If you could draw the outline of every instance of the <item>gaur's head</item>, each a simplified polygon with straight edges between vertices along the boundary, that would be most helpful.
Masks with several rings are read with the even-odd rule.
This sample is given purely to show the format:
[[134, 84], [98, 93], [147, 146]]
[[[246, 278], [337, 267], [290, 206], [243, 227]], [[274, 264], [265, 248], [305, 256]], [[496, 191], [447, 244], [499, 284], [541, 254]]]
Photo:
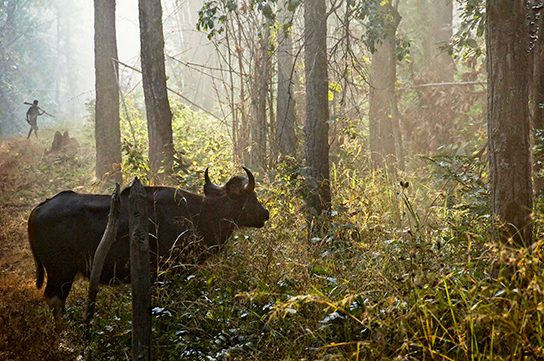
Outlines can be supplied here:
[[205, 172], [205, 179], [204, 192], [207, 197], [212, 198], [227, 197], [233, 202], [239, 212], [235, 220], [238, 226], [255, 227], [259, 228], [263, 226], [265, 222], [269, 219], [269, 213], [258, 200], [255, 191], [255, 179], [253, 175], [247, 168], [243, 167], [247, 175], [247, 178], [243, 176], [234, 176], [224, 185], [220, 186], [213, 183], [209, 178], [208, 169]]

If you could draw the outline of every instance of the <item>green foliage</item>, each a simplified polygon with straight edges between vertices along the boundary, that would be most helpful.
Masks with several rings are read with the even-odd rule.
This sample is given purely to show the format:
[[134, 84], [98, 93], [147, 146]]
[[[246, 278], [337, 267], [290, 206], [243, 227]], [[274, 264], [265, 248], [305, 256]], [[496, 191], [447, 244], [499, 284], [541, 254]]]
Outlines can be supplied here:
[[[212, 39], [216, 35], [222, 34], [225, 29], [224, 25], [231, 13], [240, 11], [237, 3], [233, 0], [221, 1], [207, 0], [198, 12], [199, 17], [196, 26], [198, 31], [204, 31], [208, 33], [208, 39]], [[274, 23], [276, 19], [276, 6], [277, 0], [251, 0], [249, 3], [249, 10], [259, 12], [267, 19], [269, 23]], [[294, 1], [289, 3], [288, 7], [290, 11], [294, 11], [299, 2]], [[244, 4], [244, 12], [247, 11], [246, 5]]]
[[[269, 22], [273, 23], [276, 19], [275, 7], [276, 7], [277, 0], [250, 0], [250, 9], [252, 10], [257, 9]], [[288, 4], [288, 8], [291, 12], [299, 5], [295, 2], [291, 2]]]
[[133, 179], [133, 177], [137, 177], [143, 181], [149, 182], [149, 168], [148, 164], [149, 160], [147, 154], [147, 148], [142, 140], [131, 141], [123, 136], [121, 144], [121, 149], [123, 157], [123, 171], [126, 177], [130, 174], [129, 179]]
[[425, 158], [433, 164], [434, 168], [429, 171], [433, 172], [433, 180], [441, 189], [448, 189], [457, 188], [455, 195], [461, 199], [450, 200], [449, 203], [458, 209], [470, 209], [476, 215], [484, 215], [489, 214], [489, 189], [487, 166], [487, 161], [476, 157], [461, 156], [438, 155], [438, 156]]
[[121, 141], [122, 167], [125, 182], [129, 183], [136, 177], [143, 181], [149, 182], [149, 169], [147, 124], [143, 115], [145, 110], [139, 108], [137, 99], [132, 96], [126, 96], [123, 100], [123, 112], [120, 113], [120, 128], [122, 137]]
[[460, 7], [460, 15], [461, 19], [459, 29], [454, 35], [451, 41], [449, 51], [451, 55], [460, 54], [464, 54], [464, 56], [474, 56], [477, 58], [485, 54], [485, 41], [484, 37], [485, 33], [485, 1], [481, 0], [456, 0]]
[[295, 11], [301, 4], [301, 0], [288, 0], [287, 5], [288, 10], [291, 12], [295, 12]]
[[401, 34], [398, 34], [396, 38], [396, 45], [395, 52], [397, 61], [401, 61], [408, 58], [410, 53], [410, 49], [412, 44], [411, 41]]
[[[173, 136], [177, 158], [174, 176], [176, 182], [191, 190], [200, 192], [203, 180], [202, 172], [206, 167], [210, 167], [210, 176], [217, 175], [228, 176], [232, 171], [228, 166], [232, 150], [227, 124], [193, 111], [181, 105], [174, 105], [172, 109], [173, 115]], [[216, 183], [221, 182], [217, 179]]]
[[[398, 14], [397, 9], [393, 7], [389, 1], [352, 1], [348, 1], [349, 10], [353, 17], [363, 24], [364, 28], [364, 33], [362, 40], [371, 53], [375, 52], [379, 45], [383, 42], [385, 37], [388, 36], [388, 28], [397, 21]], [[410, 51], [411, 40], [400, 33], [395, 32], [396, 54], [397, 61], [401, 61], [407, 57]]]
[[[534, 159], [542, 166], [542, 162], [541, 159], [543, 159], [544, 155], [544, 129], [535, 129], [534, 139], [533, 154]], [[540, 171], [543, 172], [542, 168]]]
[[382, 41], [383, 37], [384, 19], [383, 15], [378, 12], [379, 5], [377, 1], [362, 1], [358, 2], [352, 1], [348, 3], [353, 9], [354, 17], [363, 22], [365, 29], [364, 43], [372, 53], [376, 51], [376, 46]]
[[230, 0], [225, 3], [213, 0], [209, 1], [206, 1], [203, 6], [198, 12], [199, 18], [196, 26], [198, 31], [204, 31], [208, 32], [208, 39], [212, 38], [217, 34], [221, 34], [224, 30], [223, 24], [226, 22], [228, 13], [235, 11], [236, 5], [234, 1]]
[[[174, 148], [174, 154], [173, 175], [171, 180], [165, 182], [172, 182], [176, 184], [183, 184], [185, 188], [198, 192], [200, 191], [203, 179], [202, 174], [206, 167], [211, 167], [211, 174], [229, 174], [232, 170], [227, 166], [231, 150], [231, 146], [227, 126], [219, 121], [193, 111], [186, 107], [171, 100], [173, 117], [172, 121]], [[128, 114], [121, 115], [122, 151], [123, 161], [122, 168], [125, 180], [128, 184], [134, 177], [149, 181], [147, 125], [134, 99], [129, 97], [126, 101], [126, 107]]]
[[98, 297], [96, 303], [96, 311], [92, 323], [88, 326], [83, 323], [86, 309], [85, 299], [87, 295], [87, 288], [75, 288], [75, 294], [77, 301], [73, 304], [67, 306], [65, 315], [63, 317], [64, 321], [69, 321], [73, 326], [73, 336], [80, 337], [86, 341], [78, 345], [80, 353], [85, 355], [86, 359], [101, 360], [117, 360], [130, 358], [131, 352], [131, 323], [132, 319], [131, 308], [130, 285], [117, 285], [114, 289], [108, 286], [101, 286], [101, 293], [102, 297]]

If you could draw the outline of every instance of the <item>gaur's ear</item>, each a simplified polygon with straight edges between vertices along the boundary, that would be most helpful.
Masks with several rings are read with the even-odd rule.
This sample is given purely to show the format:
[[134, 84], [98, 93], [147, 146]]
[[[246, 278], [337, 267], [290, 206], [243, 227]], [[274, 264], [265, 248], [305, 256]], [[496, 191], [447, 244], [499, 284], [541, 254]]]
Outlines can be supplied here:
[[228, 182], [226, 185], [226, 191], [228, 196], [232, 199], [238, 199], [240, 196], [242, 192], [242, 190], [238, 185], [233, 182]]
[[205, 196], [210, 197], [220, 197], [225, 194], [225, 188], [224, 186], [220, 186], [214, 187], [207, 184], [205, 184], [204, 187], [204, 192]]

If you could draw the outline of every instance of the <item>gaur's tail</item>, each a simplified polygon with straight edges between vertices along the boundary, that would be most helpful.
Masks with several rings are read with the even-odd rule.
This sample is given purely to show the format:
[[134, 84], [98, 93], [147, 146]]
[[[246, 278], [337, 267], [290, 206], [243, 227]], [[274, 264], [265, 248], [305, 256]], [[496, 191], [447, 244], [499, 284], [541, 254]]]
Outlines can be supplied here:
[[34, 258], [36, 266], [36, 273], [37, 275], [36, 286], [39, 290], [42, 287], [44, 279], [44, 269], [43, 265], [39, 259], [38, 260], [36, 256], [34, 256]]
[[33, 216], [37, 207], [31, 212], [29, 217], [28, 224], [28, 231], [29, 241], [31, 249], [34, 259], [36, 267], [36, 274], [37, 278], [36, 282], [36, 286], [39, 290], [42, 287], [44, 279], [45, 274], [43, 265], [41, 261], [38, 257], [34, 249], [34, 239], [32, 229]]

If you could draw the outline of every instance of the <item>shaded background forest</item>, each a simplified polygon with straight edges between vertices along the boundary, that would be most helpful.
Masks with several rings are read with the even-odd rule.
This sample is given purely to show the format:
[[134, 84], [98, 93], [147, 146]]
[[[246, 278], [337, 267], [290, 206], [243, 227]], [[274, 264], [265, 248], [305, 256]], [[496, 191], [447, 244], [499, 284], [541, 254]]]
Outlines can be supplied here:
[[[276, 98], [279, 86], [278, 72], [285, 72], [290, 80], [295, 111], [296, 155], [303, 157], [302, 125], [305, 117], [302, 8], [295, 3], [287, 15], [280, 13], [282, 6], [274, 3], [273, 18], [265, 9], [269, 4], [253, 3], [230, 13], [229, 3], [217, 3], [212, 13], [208, 8], [199, 19], [200, 2], [164, 2], [163, 10], [166, 65], [170, 100], [221, 120], [227, 128], [238, 126], [231, 134], [239, 157], [247, 164], [249, 155], [261, 157], [250, 142], [266, 145], [264, 166], [275, 165], [279, 144]], [[397, 65], [395, 89], [399, 126], [409, 162], [417, 155], [442, 153], [468, 155], [485, 144], [485, 60], [481, 55], [484, 44], [482, 23], [478, 13], [472, 14], [471, 24], [461, 18], [464, 8], [473, 4], [446, 2], [432, 7], [424, 1], [400, 1], [398, 5], [402, 19], [395, 35], [394, 54]], [[94, 100], [92, 8], [89, 3], [4, 2], [2, 14], [4, 22], [2, 35], [3, 45], [1, 115], [1, 132], [4, 136], [26, 132], [23, 101], [40, 100], [40, 105], [57, 118], [40, 117], [42, 125], [79, 121], [87, 114], [85, 106]], [[330, 128], [331, 155], [339, 154], [350, 136], [368, 137], [369, 87], [369, 76], [373, 48], [382, 44], [381, 22], [367, 17], [374, 11], [371, 6], [346, 9], [342, 3], [328, 21]], [[122, 94], [142, 112], [141, 74], [129, 67], [140, 69], [137, 5], [117, 4], [117, 17], [120, 85]], [[283, 49], [281, 39], [284, 28], [288, 28], [291, 50], [286, 50], [292, 65], [280, 62]], [[263, 128], [265, 139], [257, 139], [256, 128]], [[197, 32], [198, 21], [204, 32]], [[454, 5], [456, 17], [451, 17]], [[207, 29], [208, 23], [216, 27]]]
[[[544, 352], [542, 311], [541, 200], [526, 188], [518, 194], [531, 198], [521, 206], [523, 217], [505, 242], [495, 242], [490, 227], [495, 215], [506, 224], [492, 194], [498, 187], [488, 160], [505, 153], [488, 138], [488, 90], [486, 26], [490, 37], [499, 21], [486, 25], [486, 2], [478, 0], [318, 1], [314, 3], [294, 1], [162, 1], [163, 50], [168, 101], [162, 112], [171, 116], [170, 151], [155, 150], [145, 81], [144, 46], [137, 34], [149, 35], [147, 45], [158, 42], [142, 29], [137, 2], [116, 2], [116, 57], [103, 68], [118, 74], [104, 99], [114, 99], [119, 135], [106, 128], [117, 122], [104, 109], [95, 80], [95, 8], [85, 1], [0, 1], [0, 234], [1, 250], [0, 307], [1, 315], [0, 358], [20, 360], [124, 359], [130, 357], [130, 292], [128, 286], [104, 287], [97, 305], [97, 321], [88, 329], [81, 323], [87, 282], [80, 281], [69, 298], [65, 317], [54, 320], [34, 285], [34, 268], [26, 237], [26, 221], [31, 208], [64, 189], [95, 193], [110, 192], [115, 180], [127, 185], [136, 175], [147, 183], [173, 184], [200, 193], [206, 166], [221, 183], [246, 165], [257, 175], [259, 197], [272, 216], [264, 229], [238, 231], [222, 252], [201, 265], [176, 265], [153, 290], [153, 358], [158, 359], [268, 360], [419, 359], [541, 359]], [[514, 163], [533, 163], [534, 189], [538, 194], [541, 146], [538, 73], [542, 49], [540, 31], [542, 5], [531, 1], [513, 10], [502, 5], [519, 29], [523, 57], [520, 73], [504, 72], [527, 84], [523, 95], [514, 81], [507, 86], [521, 99], [524, 129], [505, 133], [526, 137], [526, 155], [512, 152]], [[26, 140], [25, 103], [36, 99], [53, 117], [39, 117], [39, 137]], [[50, 153], [55, 131], [67, 131], [79, 144]], [[510, 242], [529, 244], [534, 233], [531, 247], [502, 247]], [[516, 186], [524, 181], [504, 176], [504, 183]], [[113, 134], [114, 146], [105, 140]]]

